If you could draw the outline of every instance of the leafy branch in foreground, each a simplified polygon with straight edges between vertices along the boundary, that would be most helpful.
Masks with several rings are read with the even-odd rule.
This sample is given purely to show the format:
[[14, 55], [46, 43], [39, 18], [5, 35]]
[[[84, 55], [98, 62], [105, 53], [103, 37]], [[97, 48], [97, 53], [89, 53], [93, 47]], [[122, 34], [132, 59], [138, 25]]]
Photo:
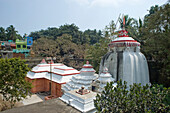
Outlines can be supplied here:
[[12, 103], [13, 106], [15, 102], [22, 100], [24, 98], [26, 98], [26, 96], [31, 94], [31, 83], [27, 82], [25, 79], [27, 73], [30, 69], [28, 67], [25, 63], [25, 61], [24, 61], [19, 58], [13, 58], [9, 59], [0, 59], [0, 94], [2, 94], [4, 100], [9, 101]]
[[106, 87], [105, 85], [105, 90], [100, 94], [97, 95], [95, 100], [94, 101], [95, 106], [97, 110], [97, 112], [108, 113], [106, 112], [126, 113], [136, 113], [155, 112], [168, 112], [170, 108], [170, 106], [165, 103], [169, 92], [170, 88], [163, 88], [158, 85], [155, 85], [150, 88], [149, 85], [143, 86], [140, 85], [142, 84], [134, 84], [127, 88], [127, 83], [126, 81], [122, 82], [121, 80], [117, 82], [117, 86], [115, 87], [113, 87], [113, 82], [107, 83]]

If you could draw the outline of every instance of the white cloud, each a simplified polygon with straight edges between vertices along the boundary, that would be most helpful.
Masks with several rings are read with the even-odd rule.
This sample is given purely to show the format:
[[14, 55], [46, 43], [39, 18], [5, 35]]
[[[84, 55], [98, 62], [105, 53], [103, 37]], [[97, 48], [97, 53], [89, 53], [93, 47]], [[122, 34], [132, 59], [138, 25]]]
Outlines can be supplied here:
[[71, 0], [79, 4], [80, 5], [89, 5], [90, 4], [89, 0]]
[[121, 6], [121, 4], [135, 4], [140, 2], [140, 0], [72, 0], [75, 2], [81, 5], [87, 5], [91, 7], [96, 6], [104, 7], [113, 6]]
[[97, 6], [95, 5], [104, 7], [109, 6], [113, 6], [111, 5], [116, 6], [117, 6], [119, 1], [120, 0], [94, 0], [91, 2], [91, 6]]

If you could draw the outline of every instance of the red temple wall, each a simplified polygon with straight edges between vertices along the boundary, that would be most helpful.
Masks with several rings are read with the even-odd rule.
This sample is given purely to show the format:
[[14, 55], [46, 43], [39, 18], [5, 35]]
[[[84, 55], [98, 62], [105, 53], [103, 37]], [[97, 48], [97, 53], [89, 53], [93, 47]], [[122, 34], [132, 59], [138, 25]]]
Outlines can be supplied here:
[[[45, 91], [50, 91], [50, 80], [43, 78], [31, 79], [27, 77], [26, 76], [26, 80], [32, 83], [33, 87], [31, 90], [32, 93], [35, 93]], [[61, 97], [63, 93], [62, 94], [61, 86], [63, 85], [52, 81], [52, 93], [51, 91], [52, 94], [51, 95], [59, 97]]]

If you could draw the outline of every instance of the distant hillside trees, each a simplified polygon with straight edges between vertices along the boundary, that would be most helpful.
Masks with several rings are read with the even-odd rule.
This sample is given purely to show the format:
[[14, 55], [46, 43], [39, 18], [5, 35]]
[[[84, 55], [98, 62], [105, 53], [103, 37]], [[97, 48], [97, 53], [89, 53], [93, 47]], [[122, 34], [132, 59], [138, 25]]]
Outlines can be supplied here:
[[33, 37], [34, 40], [36, 40], [42, 37], [55, 40], [56, 39], [64, 34], [68, 34], [68, 35], [72, 36], [72, 40], [70, 40], [74, 43], [79, 44], [85, 44], [87, 43], [92, 45], [99, 41], [102, 37], [102, 33], [99, 29], [99, 31], [95, 30], [91, 30], [89, 29], [84, 31], [84, 32], [79, 30], [79, 28], [74, 24], [68, 25], [70, 24], [64, 24], [66, 25], [62, 25], [58, 28], [49, 28], [45, 30], [35, 31], [37, 32], [31, 32], [29, 36]]
[[30, 52], [34, 54], [34, 56], [47, 57], [56, 57], [58, 62], [62, 62], [65, 63], [70, 66], [76, 67], [80, 67], [82, 66], [77, 63], [73, 64], [70, 64], [70, 60], [68, 59], [82, 59], [87, 58], [87, 52], [86, 50], [91, 46], [95, 45], [100, 42], [101, 39], [104, 39], [100, 30], [98, 32], [96, 29], [92, 30], [89, 29], [84, 31], [84, 32], [79, 30], [79, 28], [74, 24], [64, 24], [66, 25], [62, 25], [58, 28], [49, 28], [45, 30], [41, 30], [36, 32], [31, 32], [29, 36], [30, 36], [34, 38], [34, 42], [32, 48], [32, 52]]
[[33, 44], [32, 49], [35, 54], [35, 55], [44, 57], [48, 57], [49, 56], [54, 57], [61, 58], [65, 56], [71, 56], [73, 58], [83, 58], [84, 54], [83, 54], [84, 52], [82, 47], [83, 47], [82, 45], [78, 45], [72, 42], [71, 41], [72, 37], [71, 36], [67, 34], [63, 34], [63, 35], [54, 40], [50, 40], [46, 38], [43, 37], [36, 40]]

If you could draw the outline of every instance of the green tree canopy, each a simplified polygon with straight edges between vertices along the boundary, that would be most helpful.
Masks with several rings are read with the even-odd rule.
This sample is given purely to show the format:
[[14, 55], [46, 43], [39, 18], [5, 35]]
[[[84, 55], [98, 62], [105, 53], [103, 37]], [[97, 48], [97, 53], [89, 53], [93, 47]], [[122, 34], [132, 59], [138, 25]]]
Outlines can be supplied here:
[[108, 51], [108, 44], [110, 41], [110, 39], [106, 38], [102, 38], [99, 43], [97, 43], [93, 45], [89, 46], [89, 48], [87, 48], [87, 54], [86, 59], [91, 59], [92, 60], [92, 64], [97, 73], [98, 73], [100, 64], [100, 62], [102, 58]]
[[146, 86], [142, 86], [139, 84], [134, 84], [132, 85], [128, 88], [127, 84], [124, 80], [124, 84], [121, 80], [117, 82], [117, 86], [115, 87], [113, 86], [113, 82], [107, 83], [104, 90], [101, 94], [97, 94], [95, 101], [94, 99], [94, 104], [96, 108], [98, 113], [147, 113], [145, 112], [154, 113], [165, 113], [169, 112], [170, 106], [170, 105], [167, 105], [166, 100], [170, 89], [159, 87], [161, 86], [156, 85], [151, 88], [147, 85]]
[[14, 26], [12, 25], [10, 25], [10, 26], [6, 28], [6, 31], [5, 28], [1, 27], [0, 28], [0, 41], [6, 41], [11, 40], [15, 41], [17, 39], [22, 39], [21, 35], [16, 33], [19, 31], [16, 31]]
[[0, 27], [0, 40], [2, 41], [6, 40], [7, 37], [6, 36], [5, 29], [2, 27]]
[[108, 24], [110, 25], [105, 26], [104, 33], [104, 37], [110, 38], [114, 37], [112, 36], [117, 34], [117, 32], [115, 32], [116, 26], [113, 20]]
[[77, 26], [74, 24], [64, 24], [66, 25], [62, 25], [58, 28], [52, 27], [54, 28], [49, 28], [45, 30], [35, 31], [37, 32], [31, 32], [29, 36], [32, 37], [33, 37], [34, 40], [36, 40], [42, 37], [55, 40], [59, 37], [66, 34], [72, 37], [72, 42], [78, 44], [90, 44], [92, 45], [99, 41], [102, 37], [102, 34], [100, 30], [99, 31], [95, 30], [89, 30], [91, 29], [86, 30], [83, 32], [79, 30], [78, 26]]
[[160, 75], [158, 78], [158, 82], [165, 85], [165, 86], [169, 86], [170, 80], [170, 42], [170, 21], [170, 15], [169, 17], [170, 12], [170, 8], [169, 4], [165, 4], [165, 5], [159, 7], [156, 12], [152, 13], [151, 15], [146, 17], [147, 19], [147, 23], [145, 23], [145, 26], [143, 30], [143, 40], [145, 40], [145, 42], [142, 50], [143, 50], [146, 55], [147, 55], [148, 59], [155, 61], [157, 65], [155, 65], [158, 70], [159, 70], [160, 74]]
[[13, 40], [14, 42], [17, 38], [17, 32], [19, 31], [16, 31], [13, 25], [9, 25], [11, 26], [7, 27], [6, 32], [6, 34], [8, 38], [8, 40]]
[[54, 57], [58, 57], [56, 58], [60, 59], [65, 56], [68, 56], [72, 58], [83, 58], [84, 56], [84, 52], [83, 45], [78, 45], [74, 43], [71, 41], [72, 37], [70, 35], [64, 34], [63, 35], [59, 37], [55, 40], [50, 40], [46, 38], [39, 38], [38, 40], [34, 41], [32, 48], [32, 51], [36, 54], [34, 55], [45, 57], [51, 56]]
[[9, 101], [13, 103], [14, 101], [14, 103], [23, 99], [24, 98], [26, 98], [26, 96], [31, 94], [30, 89], [31, 91], [31, 83], [27, 82], [25, 79], [27, 73], [30, 69], [28, 67], [25, 63], [26, 62], [18, 58], [4, 59], [1, 58], [0, 61], [0, 94], [2, 94], [5, 100]]

